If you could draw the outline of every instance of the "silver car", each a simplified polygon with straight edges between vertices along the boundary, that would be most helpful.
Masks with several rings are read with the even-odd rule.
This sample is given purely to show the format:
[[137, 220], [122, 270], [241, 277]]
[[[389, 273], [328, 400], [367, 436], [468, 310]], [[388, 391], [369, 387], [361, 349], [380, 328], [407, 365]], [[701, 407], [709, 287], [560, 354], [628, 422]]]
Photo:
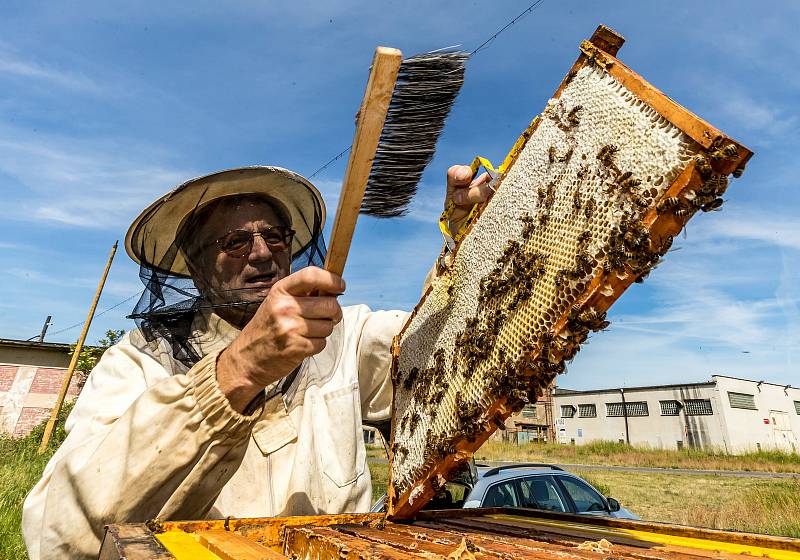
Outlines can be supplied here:
[[[560, 512], [604, 516], [636, 520], [640, 518], [620, 505], [616, 499], [604, 496], [583, 479], [554, 465], [531, 463], [521, 463], [492, 467], [471, 463], [469, 467], [456, 474], [451, 481], [447, 482], [441, 492], [426, 505], [426, 510], [489, 507], [518, 507]], [[385, 499], [383, 495], [371, 510], [377, 512], [383, 511]]]

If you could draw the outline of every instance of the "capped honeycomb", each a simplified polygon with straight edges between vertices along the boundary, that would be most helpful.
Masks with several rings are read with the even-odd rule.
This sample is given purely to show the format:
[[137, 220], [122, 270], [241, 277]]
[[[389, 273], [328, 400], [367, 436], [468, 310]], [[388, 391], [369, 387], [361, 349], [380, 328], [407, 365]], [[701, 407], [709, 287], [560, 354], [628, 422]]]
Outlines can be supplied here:
[[536, 399], [574, 356], [590, 332], [606, 328], [605, 311], [632, 281], [641, 281], [669, 249], [673, 237], [696, 211], [718, 209], [727, 184], [726, 174], [745, 161], [750, 152], [718, 135], [712, 142], [691, 129], [689, 134], [672, 122], [681, 120], [667, 111], [661, 92], [647, 102], [631, 90], [630, 75], [647, 84], [593, 44], [584, 44], [584, 52], [545, 109], [523, 136], [524, 145], [503, 175], [496, 193], [477, 217], [395, 341], [393, 371], [395, 390], [392, 432], [389, 513], [400, 518], [411, 514], [437, 493], [453, 467], [466, 459], [509, 415]]

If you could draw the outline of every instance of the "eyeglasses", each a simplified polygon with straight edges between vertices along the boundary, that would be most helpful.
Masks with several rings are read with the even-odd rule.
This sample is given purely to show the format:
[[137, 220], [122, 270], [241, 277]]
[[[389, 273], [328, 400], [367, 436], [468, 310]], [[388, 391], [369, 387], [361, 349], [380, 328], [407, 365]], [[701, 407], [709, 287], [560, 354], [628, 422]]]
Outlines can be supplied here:
[[216, 240], [217, 246], [228, 255], [235, 258], [240, 258], [249, 254], [252, 250], [254, 239], [257, 236], [261, 237], [271, 252], [279, 252], [286, 251], [291, 245], [295, 231], [288, 227], [282, 226], [273, 226], [254, 232], [246, 230], [235, 230]]

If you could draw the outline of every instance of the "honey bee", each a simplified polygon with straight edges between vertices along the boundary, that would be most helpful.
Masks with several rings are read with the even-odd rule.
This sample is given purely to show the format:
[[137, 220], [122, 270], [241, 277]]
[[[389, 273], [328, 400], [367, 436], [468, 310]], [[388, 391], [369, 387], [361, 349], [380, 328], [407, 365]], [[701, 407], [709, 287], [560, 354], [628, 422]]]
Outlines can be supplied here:
[[[630, 175], [617, 181], [617, 184], [620, 190], [625, 191], [630, 191], [636, 187], [641, 184], [641, 180], [634, 178]], [[626, 172], [623, 176], [630, 173], [631, 172]]]
[[645, 208], [650, 204], [647, 198], [638, 194], [634, 193], [630, 195], [630, 200], [637, 206], [641, 208]]
[[546, 212], [542, 212], [537, 215], [537, 219], [540, 225], [545, 226], [549, 219], [549, 214]]
[[722, 198], [716, 198], [701, 207], [702, 211], [707, 212], [717, 210], [721, 207], [724, 202]]
[[544, 204], [548, 209], [551, 208], [555, 201], [555, 184], [551, 182], [548, 184]]
[[677, 197], [667, 197], [661, 200], [656, 206], [656, 210], [660, 213], [667, 211], [671, 209], [677, 208], [681, 206], [681, 200]]
[[570, 148], [565, 154], [558, 158], [558, 161], [562, 163], [568, 162], [571, 158], [573, 154], [574, 150], [574, 148]]
[[577, 316], [577, 322], [593, 331], [605, 330], [610, 324], [610, 322], [606, 320], [606, 313], [599, 313], [591, 308], [583, 311]]
[[611, 144], [612, 145], [607, 145], [601, 148], [597, 155], [597, 159], [601, 161], [602, 164], [608, 167], [614, 165], [614, 159], [619, 148], [615, 145]]
[[719, 174], [714, 174], [704, 183], [704, 187], [707, 186], [715, 194], [720, 195], [724, 193], [727, 188], [729, 183], [728, 179], [725, 175]]
[[566, 117], [567, 121], [573, 126], [577, 126], [579, 123], [578, 113], [583, 109], [582, 105], [575, 105], [569, 112]]
[[716, 160], [727, 159], [735, 157], [738, 153], [738, 149], [736, 145], [732, 144], [728, 144], [722, 148], [711, 153], [710, 156], [712, 160]]
[[537, 188], [537, 198], [540, 205], [546, 197], [547, 193], [545, 187], [541, 186]]
[[686, 216], [692, 214], [693, 210], [688, 208], [680, 208], [674, 211], [674, 215], [677, 217], [681, 217]]
[[742, 166], [743, 167], [738, 167], [734, 170], [732, 174], [734, 178], [738, 178], [742, 176], [745, 168]]
[[560, 270], [555, 273], [554, 279], [554, 283], [556, 287], [561, 287], [564, 283], [564, 282], [568, 275], [568, 271]]
[[[581, 165], [576, 173], [576, 177], [580, 180], [584, 178], [588, 172], [588, 165], [583, 164], [585, 165]], [[585, 154], [583, 157], [585, 158]]]
[[701, 175], [705, 178], [711, 175], [713, 171], [707, 159], [701, 155], [695, 157], [696, 168]]
[[556, 160], [556, 151], [555, 147], [551, 146], [548, 150], [548, 159], [551, 164], [555, 162]]
[[573, 70], [571, 70], [567, 75], [565, 78], [564, 83], [565, 86], [569, 84], [574, 78], [577, 74], [577, 71]]
[[576, 190], [573, 195], [573, 208], [576, 210], [580, 210], [582, 206], [582, 202], [581, 197], [579, 191]]
[[585, 204], [583, 208], [585, 217], [590, 220], [594, 214], [596, 208], [596, 204], [594, 199], [589, 199]]
[[582, 232], [581, 232], [577, 238], [577, 242], [579, 247], [584, 247], [591, 239], [591, 232], [587, 230], [586, 230]]

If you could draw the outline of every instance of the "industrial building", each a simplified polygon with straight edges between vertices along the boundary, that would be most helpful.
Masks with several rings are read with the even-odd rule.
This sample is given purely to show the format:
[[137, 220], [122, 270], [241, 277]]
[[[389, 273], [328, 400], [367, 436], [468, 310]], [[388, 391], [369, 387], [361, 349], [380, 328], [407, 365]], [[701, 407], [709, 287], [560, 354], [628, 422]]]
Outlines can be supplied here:
[[666, 449], [680, 449], [687, 447], [714, 449], [731, 453], [771, 449], [800, 453], [800, 388], [715, 374], [709, 382], [683, 384], [576, 391], [557, 388], [552, 393], [556, 440], [562, 443], [578, 445], [598, 440], [609, 440]]

